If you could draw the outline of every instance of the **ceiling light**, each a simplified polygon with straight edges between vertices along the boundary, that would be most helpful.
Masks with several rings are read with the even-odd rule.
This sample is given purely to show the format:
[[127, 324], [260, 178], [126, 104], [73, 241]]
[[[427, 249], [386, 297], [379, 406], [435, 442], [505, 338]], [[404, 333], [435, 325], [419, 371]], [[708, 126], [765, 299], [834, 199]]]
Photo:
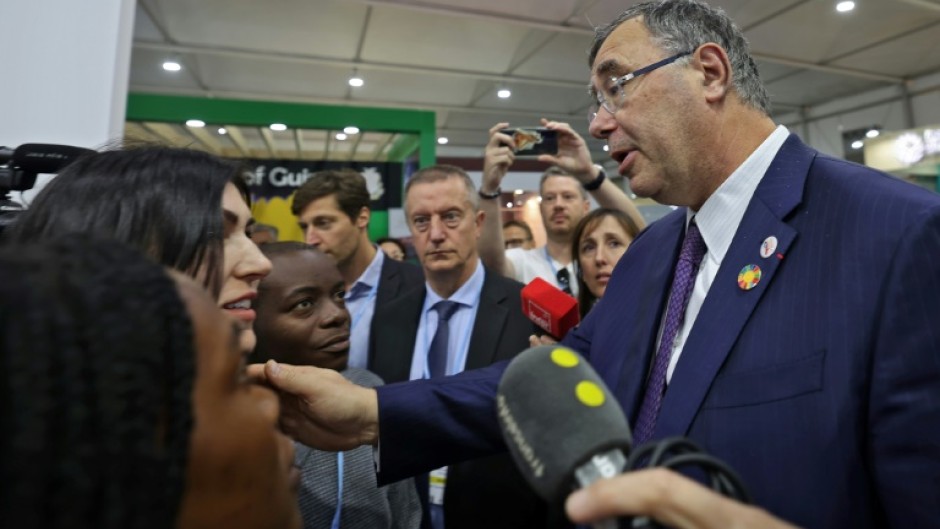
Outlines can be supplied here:
[[836, 10], [841, 13], [848, 12], [854, 10], [855, 6], [855, 1], [840, 1], [836, 6]]
[[856, 140], [851, 143], [851, 147], [856, 150], [860, 149], [864, 146], [864, 142], [861, 140]]
[[195, 119], [190, 119], [185, 122], [185, 123], [188, 127], [197, 128], [201, 128], [205, 126], [205, 122], [201, 120]]
[[218, 130], [218, 134], [221, 135], [226, 135], [228, 132], [226, 128], [222, 127], [221, 126]]
[[269, 126], [270, 130], [275, 131], [285, 131], [287, 130], [287, 126], [285, 124], [279, 123], [274, 123]]
[[603, 151], [608, 152], [609, 150], [609, 145], [604, 145], [603, 147]]
[[449, 141], [450, 140], [446, 137], [440, 137], [437, 139], [437, 143], [441, 145], [446, 145]]
[[336, 139], [342, 141], [347, 139], [348, 137], [346, 133], [344, 133], [340, 132], [342, 133], [337, 133], [335, 136]]
[[875, 138], [879, 136], [881, 131], [876, 128], [872, 128], [866, 132], [866, 137], [869, 138]]
[[508, 89], [502, 88], [504, 89], [499, 89], [497, 93], [497, 96], [502, 99], [506, 99], [511, 97], [511, 91]]
[[364, 80], [358, 76], [354, 75], [353, 77], [349, 78], [348, 83], [351, 87], [360, 87], [364, 85]]
[[520, 195], [524, 194], [524, 190], [521, 189], [517, 189], [513, 191], [514, 195]]
[[180, 71], [182, 67], [180, 63], [174, 60], [167, 60], [162, 64], [163, 70], [173, 72]]
[[353, 135], [357, 134], [361, 131], [358, 127], [352, 126], [348, 126], [343, 129], [343, 132], [349, 135]]

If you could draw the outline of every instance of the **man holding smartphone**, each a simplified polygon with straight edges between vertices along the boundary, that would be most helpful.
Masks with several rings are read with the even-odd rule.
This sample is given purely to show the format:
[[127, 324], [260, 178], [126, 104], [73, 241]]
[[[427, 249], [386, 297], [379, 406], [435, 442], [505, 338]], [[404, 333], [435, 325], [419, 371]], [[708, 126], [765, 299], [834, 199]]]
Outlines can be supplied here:
[[489, 139], [484, 152], [484, 169], [480, 188], [481, 208], [486, 214], [482, 235], [479, 241], [479, 253], [485, 265], [523, 283], [528, 283], [538, 276], [571, 295], [577, 296], [577, 283], [571, 255], [572, 236], [579, 221], [590, 210], [589, 193], [600, 206], [619, 209], [627, 213], [642, 230], [646, 223], [634, 204], [619, 187], [607, 179], [601, 167], [593, 163], [585, 141], [568, 124], [542, 119], [542, 127], [557, 134], [557, 152], [539, 154], [536, 160], [554, 165], [543, 174], [540, 183], [540, 211], [547, 238], [546, 246], [526, 250], [519, 248], [505, 250], [499, 208], [500, 185], [519, 152], [515, 151], [513, 138], [507, 131], [508, 123], [498, 123], [489, 130]]

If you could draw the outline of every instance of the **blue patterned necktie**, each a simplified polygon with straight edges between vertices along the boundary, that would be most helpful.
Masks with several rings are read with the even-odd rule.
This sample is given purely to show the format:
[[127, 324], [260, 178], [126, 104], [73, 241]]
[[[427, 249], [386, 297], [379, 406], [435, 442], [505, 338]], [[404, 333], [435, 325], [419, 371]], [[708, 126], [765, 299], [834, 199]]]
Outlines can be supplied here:
[[652, 437], [664, 394], [666, 382], [666, 376], [672, 353], [675, 339], [684, 319], [687, 306], [699, 267], [706, 250], [706, 246], [693, 217], [689, 225], [677, 262], [668, 302], [668, 306], [661, 339], [647, 383], [646, 389], [634, 429], [634, 447], [644, 443]]
[[443, 300], [436, 303], [431, 309], [438, 311], [439, 318], [438, 325], [430, 346], [427, 359], [428, 370], [430, 378], [434, 378], [446, 375], [448, 345], [449, 339], [449, 320], [460, 305], [456, 302]]

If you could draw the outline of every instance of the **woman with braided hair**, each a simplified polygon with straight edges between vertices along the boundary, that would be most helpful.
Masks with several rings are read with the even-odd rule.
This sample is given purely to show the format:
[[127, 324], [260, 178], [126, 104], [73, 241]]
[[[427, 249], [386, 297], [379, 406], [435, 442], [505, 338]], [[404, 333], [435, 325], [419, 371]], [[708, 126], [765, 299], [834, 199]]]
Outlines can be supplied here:
[[242, 167], [237, 163], [200, 151], [151, 145], [145, 145], [83, 155], [64, 169], [37, 196], [30, 207], [9, 231], [7, 241], [23, 243], [51, 238], [71, 233], [85, 233], [118, 240], [137, 248], [156, 261], [197, 279], [212, 293], [221, 307], [243, 323], [242, 347], [248, 350], [254, 347], [254, 334], [251, 328], [255, 315], [249, 304], [256, 297], [258, 281], [270, 271], [270, 263], [246, 234], [251, 218]]
[[181, 274], [169, 272], [120, 244], [75, 237], [39, 244], [4, 247], [0, 256], [0, 374], [0, 518], [6, 528], [118, 528], [299, 528], [292, 443], [275, 429], [279, 406], [273, 392], [248, 382], [244, 375], [245, 353], [239, 349], [237, 330], [199, 285]]

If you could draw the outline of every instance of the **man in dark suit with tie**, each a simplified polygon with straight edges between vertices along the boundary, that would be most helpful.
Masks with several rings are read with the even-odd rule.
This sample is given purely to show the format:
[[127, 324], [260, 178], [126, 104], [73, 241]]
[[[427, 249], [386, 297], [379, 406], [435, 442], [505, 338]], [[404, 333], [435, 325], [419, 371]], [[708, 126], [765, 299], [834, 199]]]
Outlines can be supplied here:
[[[813, 528], [935, 527], [940, 499], [940, 202], [939, 196], [874, 170], [820, 154], [770, 119], [766, 94], [743, 36], [724, 13], [695, 0], [667, 0], [636, 5], [598, 32], [590, 54], [591, 84], [597, 103], [590, 133], [606, 142], [635, 193], [681, 207], [640, 234], [618, 264], [603, 299], [563, 343], [583, 353], [614, 392], [639, 437], [654, 441], [677, 434], [689, 437], [737, 470], [758, 505], [782, 519]], [[304, 412], [310, 421], [295, 429], [324, 428], [339, 441], [375, 443], [381, 431], [382, 451], [404, 445], [433, 463], [503, 448], [492, 403], [502, 365], [454, 377], [445, 384], [416, 383], [360, 392]], [[269, 379], [286, 391], [307, 395], [338, 391], [316, 374], [286, 370]], [[381, 481], [421, 469], [417, 460], [382, 459]]]
[[[528, 346], [528, 338], [536, 328], [523, 315], [520, 296], [521, 284], [484, 268], [476, 250], [484, 217], [473, 182], [462, 169], [452, 166], [435, 166], [420, 170], [409, 178], [405, 192], [405, 212], [415, 249], [423, 268], [426, 283], [377, 308], [371, 338], [369, 368], [388, 383], [440, 377], [487, 366], [495, 362], [511, 358]], [[452, 529], [481, 527], [498, 528], [546, 527], [546, 505], [531, 492], [509, 458], [504, 454], [457, 464], [431, 474], [430, 499], [431, 518], [434, 527]], [[445, 523], [435, 519], [443, 511]], [[429, 490], [420, 490], [425, 499]]]
[[371, 215], [369, 192], [364, 178], [356, 171], [350, 170], [328, 170], [315, 173], [295, 192], [292, 209], [305, 236], [305, 241], [334, 259], [344, 280], [346, 289], [345, 302], [351, 316], [351, 340], [348, 363], [350, 367], [367, 368], [369, 337], [374, 328], [373, 314], [376, 307], [381, 307], [407, 290], [423, 284], [421, 269], [415, 265], [388, 258], [369, 240], [368, 227]]

